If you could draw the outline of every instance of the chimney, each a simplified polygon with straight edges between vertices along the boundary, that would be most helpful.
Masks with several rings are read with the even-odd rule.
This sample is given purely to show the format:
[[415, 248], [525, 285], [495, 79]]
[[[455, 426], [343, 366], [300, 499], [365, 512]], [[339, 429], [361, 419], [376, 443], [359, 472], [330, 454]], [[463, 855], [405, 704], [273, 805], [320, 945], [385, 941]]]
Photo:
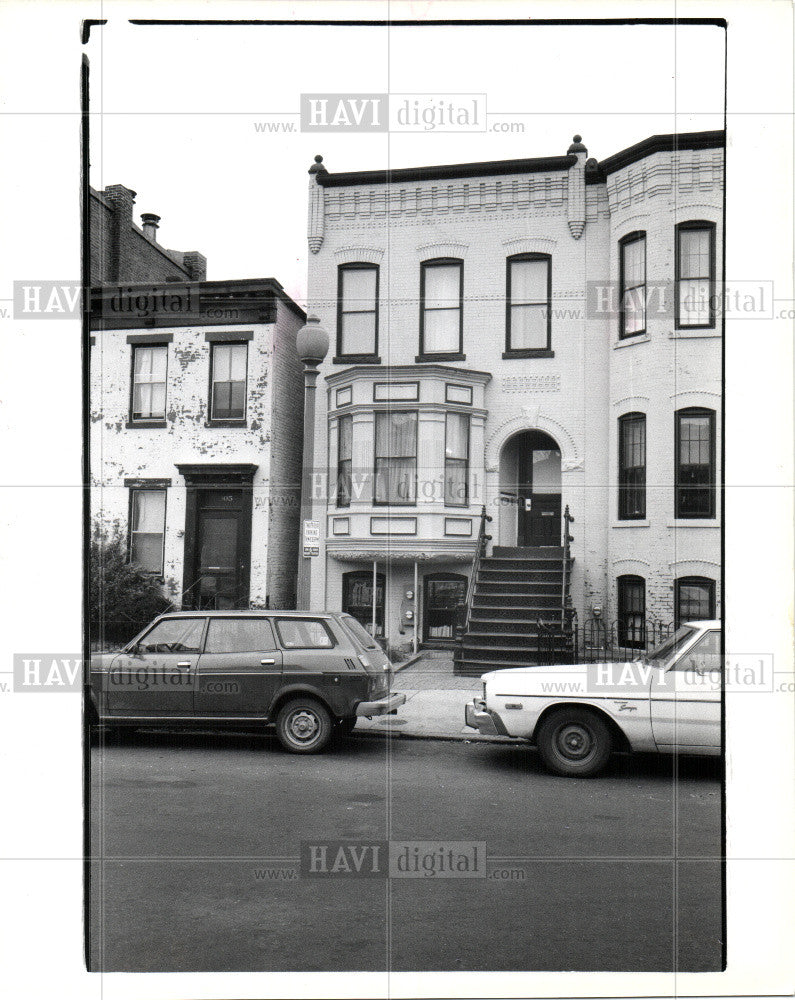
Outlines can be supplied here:
[[189, 278], [194, 281], [206, 281], [207, 261], [203, 254], [196, 251], [190, 251], [182, 253], [183, 267], [188, 274]]
[[157, 244], [157, 232], [161, 216], [151, 213], [142, 213], [141, 217], [143, 226], [144, 235], [153, 242]]
[[123, 246], [126, 234], [132, 225], [133, 208], [136, 192], [122, 185], [108, 185], [104, 190], [103, 194], [113, 207], [113, 214], [110, 227], [108, 253], [110, 261], [109, 276], [110, 283], [121, 281], [124, 270], [123, 258]]

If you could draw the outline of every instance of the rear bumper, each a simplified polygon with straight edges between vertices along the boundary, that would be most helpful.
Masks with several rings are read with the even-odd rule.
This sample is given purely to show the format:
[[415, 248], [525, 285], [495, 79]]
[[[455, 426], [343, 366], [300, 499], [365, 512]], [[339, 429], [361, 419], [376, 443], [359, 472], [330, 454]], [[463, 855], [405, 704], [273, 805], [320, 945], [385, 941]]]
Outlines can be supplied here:
[[390, 714], [396, 712], [398, 707], [406, 702], [406, 694], [395, 692], [386, 697], [375, 701], [361, 702], [356, 709], [356, 715], [368, 717]]
[[502, 721], [498, 715], [487, 710], [485, 706], [485, 702], [480, 699], [476, 699], [465, 706], [465, 725], [478, 730], [481, 735], [498, 736], [505, 736], [509, 735]]

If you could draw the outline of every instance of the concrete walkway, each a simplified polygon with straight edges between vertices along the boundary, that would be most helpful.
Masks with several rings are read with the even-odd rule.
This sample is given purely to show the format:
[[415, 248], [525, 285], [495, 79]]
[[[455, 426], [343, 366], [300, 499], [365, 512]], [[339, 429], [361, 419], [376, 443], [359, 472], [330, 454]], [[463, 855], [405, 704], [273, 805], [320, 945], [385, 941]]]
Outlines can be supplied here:
[[456, 677], [453, 673], [452, 657], [435, 654], [421, 654], [418, 659], [410, 661], [403, 667], [398, 666], [391, 690], [407, 694], [406, 703], [399, 708], [396, 715], [358, 720], [354, 733], [368, 736], [422, 738], [488, 742], [508, 742], [506, 737], [483, 736], [477, 731], [464, 725], [464, 708], [467, 702], [480, 694], [482, 687], [479, 678]]

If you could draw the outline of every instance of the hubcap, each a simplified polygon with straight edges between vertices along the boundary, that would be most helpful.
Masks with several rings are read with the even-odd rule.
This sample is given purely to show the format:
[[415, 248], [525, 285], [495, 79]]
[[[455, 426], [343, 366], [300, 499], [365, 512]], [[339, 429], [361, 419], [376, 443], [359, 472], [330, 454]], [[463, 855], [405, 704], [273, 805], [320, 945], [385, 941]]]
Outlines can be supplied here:
[[579, 723], [570, 723], [561, 727], [556, 734], [555, 744], [558, 751], [562, 756], [570, 760], [577, 761], [584, 759], [592, 752], [594, 742], [592, 733], [587, 727]]
[[320, 728], [320, 724], [316, 715], [312, 712], [306, 709], [302, 709], [293, 713], [289, 718], [287, 729], [292, 739], [299, 743], [304, 744], [312, 741], [316, 736]]

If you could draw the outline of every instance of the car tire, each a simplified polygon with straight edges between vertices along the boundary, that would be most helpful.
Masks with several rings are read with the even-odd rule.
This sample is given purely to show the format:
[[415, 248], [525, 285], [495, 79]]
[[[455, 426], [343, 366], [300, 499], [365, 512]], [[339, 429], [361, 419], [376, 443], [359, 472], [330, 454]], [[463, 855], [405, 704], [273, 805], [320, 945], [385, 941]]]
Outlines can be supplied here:
[[347, 716], [337, 720], [335, 731], [335, 734], [340, 737], [345, 737], [350, 735], [356, 726], [357, 720], [357, 716]]
[[317, 753], [324, 749], [331, 738], [333, 731], [332, 719], [330, 713], [322, 703], [315, 699], [307, 697], [291, 699], [279, 710], [276, 721], [276, 731], [277, 737], [283, 748], [292, 753], [305, 754]]
[[536, 745], [542, 759], [547, 768], [557, 774], [569, 777], [590, 777], [596, 775], [605, 767], [613, 749], [613, 738], [607, 724], [597, 713], [584, 709], [573, 707], [552, 712], [543, 720], [537, 734]]

